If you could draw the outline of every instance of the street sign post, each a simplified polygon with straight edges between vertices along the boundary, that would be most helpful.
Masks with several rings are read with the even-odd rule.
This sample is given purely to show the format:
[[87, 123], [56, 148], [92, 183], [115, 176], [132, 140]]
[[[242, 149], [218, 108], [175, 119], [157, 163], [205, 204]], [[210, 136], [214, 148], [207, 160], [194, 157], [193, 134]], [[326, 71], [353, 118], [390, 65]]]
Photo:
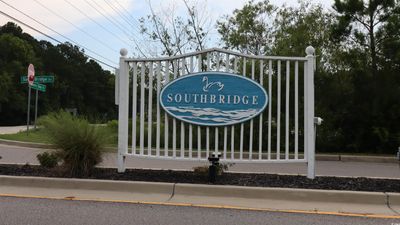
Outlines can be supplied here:
[[35, 117], [34, 128], [36, 129], [37, 114], [38, 102], [38, 93], [39, 91], [44, 92], [46, 91], [46, 85], [41, 84], [44, 83], [54, 83], [54, 76], [50, 75], [35, 76], [34, 66], [31, 63], [28, 68], [28, 75], [26, 76], [21, 76], [20, 79], [20, 83], [23, 84], [28, 83], [29, 90], [27, 91], [29, 92], [28, 96], [28, 100], [27, 131], [27, 135], [29, 132], [30, 108], [31, 89], [35, 89], [36, 91], [35, 106]]
[[[41, 76], [35, 76], [34, 81], [36, 83], [54, 83], [54, 76], [48, 75], [43, 75]], [[25, 76], [21, 76], [20, 78], [20, 82], [21, 84], [28, 83], [28, 78]]]
[[28, 67], [28, 73], [27, 78], [29, 85], [32, 85], [34, 81], [35, 76], [35, 72], [33, 64], [30, 64]]
[[28, 69], [27, 77], [27, 82], [29, 82], [28, 89], [28, 100], [27, 117], [27, 135], [29, 134], [29, 130], [30, 114], [30, 108], [31, 90], [31, 84], [33, 84], [35, 73], [34, 67], [33, 64], [29, 64]]
[[34, 82], [36, 83], [34, 83], [31, 85], [30, 86], [31, 88], [36, 90], [38, 91], [45, 92], [46, 90], [46, 85], [41, 84]]

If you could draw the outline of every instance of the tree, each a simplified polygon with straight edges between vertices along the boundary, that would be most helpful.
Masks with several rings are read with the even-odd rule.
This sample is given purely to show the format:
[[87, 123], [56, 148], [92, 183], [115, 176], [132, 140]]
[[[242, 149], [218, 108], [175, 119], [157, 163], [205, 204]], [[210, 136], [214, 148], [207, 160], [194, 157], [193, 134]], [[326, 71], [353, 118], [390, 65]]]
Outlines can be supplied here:
[[187, 53], [189, 51], [203, 50], [205, 48], [211, 23], [208, 16], [205, 14], [206, 10], [199, 10], [200, 5], [192, 5], [186, 0], [182, 0], [185, 6], [186, 14], [185, 16], [175, 16], [176, 9], [173, 4], [170, 9], [164, 9], [159, 12], [154, 11], [153, 6], [149, 4], [151, 14], [144, 17], [139, 20], [141, 28], [141, 33], [146, 37], [148, 43], [152, 43], [151, 47], [161, 48], [161, 53], [156, 52], [156, 55], [160, 55], [173, 56], [179, 54]]
[[95, 62], [87, 58], [79, 47], [67, 43], [61, 44], [55, 46], [49, 42], [45, 41], [38, 41], [28, 34], [23, 32], [21, 28], [13, 23], [8, 23], [0, 27], [0, 125], [8, 125], [23, 124], [26, 120], [28, 88], [26, 84], [20, 84], [20, 77], [27, 73], [27, 67], [30, 63], [34, 64], [37, 75], [46, 74], [55, 75], [55, 83], [47, 85], [46, 94], [40, 94], [39, 109], [38, 114], [41, 115], [49, 112], [67, 108], [77, 108], [79, 114], [83, 115], [89, 118], [100, 119], [111, 119], [116, 117], [116, 108], [114, 105], [114, 78], [109, 71], [105, 71]]
[[248, 52], [257, 55], [261, 54], [262, 55], [270, 53], [273, 40], [273, 27], [271, 24], [275, 12], [278, 9], [267, 0], [255, 3], [254, 1], [250, 1], [244, 5], [242, 9], [235, 9], [232, 16], [227, 15], [226, 14], [222, 20], [217, 21], [217, 27], [222, 40], [227, 48], [235, 49], [241, 52]]
[[[382, 44], [385, 39], [388, 38], [388, 34], [384, 31], [384, 27], [391, 18], [397, 14], [392, 12], [394, 12], [396, 1], [394, 0], [370, 0], [366, 1], [362, 0], [335, 0], [334, 8], [338, 14], [337, 17], [338, 21], [334, 29], [334, 38], [339, 41], [348, 46], [356, 46], [368, 53], [373, 75], [376, 75], [378, 70], [378, 58], [382, 53]], [[349, 41], [345, 39], [349, 37]]]

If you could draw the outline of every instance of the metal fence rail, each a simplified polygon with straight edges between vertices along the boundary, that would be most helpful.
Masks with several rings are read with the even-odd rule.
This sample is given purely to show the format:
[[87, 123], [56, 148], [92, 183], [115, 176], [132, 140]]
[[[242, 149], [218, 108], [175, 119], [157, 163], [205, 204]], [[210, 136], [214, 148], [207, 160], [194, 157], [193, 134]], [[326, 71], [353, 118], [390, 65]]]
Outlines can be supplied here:
[[[314, 70], [314, 49], [310, 46], [306, 51], [307, 57], [253, 56], [215, 48], [177, 56], [150, 59], [126, 58], [127, 50], [121, 50], [118, 91], [119, 119], [118, 151], [119, 171], [124, 172], [124, 159], [128, 156], [165, 159], [205, 161], [212, 152], [221, 153], [221, 161], [238, 163], [242, 162], [263, 163], [296, 162], [308, 162], [308, 178], [314, 178], [314, 167], [314, 88], [313, 80]], [[221, 127], [204, 127], [183, 122], [173, 118], [163, 111], [159, 103], [159, 95], [162, 88], [169, 82], [177, 78], [190, 74], [204, 71], [215, 71], [232, 73], [247, 77], [257, 82], [264, 87], [268, 94], [269, 100], [266, 110], [258, 116], [246, 122], [240, 124]], [[129, 123], [131, 127], [129, 132]]]

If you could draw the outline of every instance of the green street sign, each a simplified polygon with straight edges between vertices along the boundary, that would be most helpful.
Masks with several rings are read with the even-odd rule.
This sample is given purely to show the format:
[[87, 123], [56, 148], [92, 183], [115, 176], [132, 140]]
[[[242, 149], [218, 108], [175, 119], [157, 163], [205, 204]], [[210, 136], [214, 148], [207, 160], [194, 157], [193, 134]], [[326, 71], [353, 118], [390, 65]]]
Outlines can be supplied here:
[[[34, 82], [39, 83], [54, 83], [54, 76], [48, 75], [45, 75], [41, 76], [35, 76], [34, 81]], [[21, 84], [26, 83], [27, 83], [27, 80], [28, 82], [27, 76], [21, 76], [20, 78], [20, 82]]]
[[30, 87], [33, 89], [43, 92], [47, 91], [46, 90], [46, 86], [42, 84], [37, 83], [33, 83]]

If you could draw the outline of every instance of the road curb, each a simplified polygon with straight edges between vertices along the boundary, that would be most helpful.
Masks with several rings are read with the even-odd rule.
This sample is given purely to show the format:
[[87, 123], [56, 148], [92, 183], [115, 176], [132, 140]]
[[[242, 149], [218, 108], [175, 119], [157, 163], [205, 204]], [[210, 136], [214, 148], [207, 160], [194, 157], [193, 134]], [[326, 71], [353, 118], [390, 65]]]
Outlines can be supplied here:
[[262, 199], [273, 200], [302, 202], [306, 201], [315, 202], [322, 202], [354, 204], [369, 204], [382, 205], [386, 203], [387, 197], [383, 192], [363, 192], [347, 191], [325, 190], [308, 189], [274, 188], [250, 187], [215, 185], [203, 185], [183, 184], [177, 183], [175, 189], [175, 195], [191, 196], [189, 195], [214, 197], [233, 198]]
[[224, 185], [188, 184], [180, 183], [144, 182], [140, 181], [120, 181], [106, 180], [86, 179], [64, 178], [33, 177], [0, 175], [0, 182], [1, 186], [37, 187], [37, 188], [62, 189], [97, 190], [117, 192], [145, 193], [150, 193], [165, 194], [173, 196], [197, 196], [208, 197], [231, 198], [274, 200], [304, 202], [304, 201], [315, 202], [353, 204], [386, 205], [389, 201], [391, 205], [400, 206], [400, 193], [367, 192], [307, 189], [256, 187], [251, 187]]
[[98, 180], [92, 179], [61, 178], [36, 177], [22, 176], [14, 176], [0, 175], [0, 182], [1, 186], [10, 186], [33, 187], [41, 188], [58, 189], [56, 188], [65, 189], [94, 190], [96, 190], [126, 192], [149, 193], [170, 194], [173, 192], [174, 184], [170, 183], [157, 182], [123, 181]]

